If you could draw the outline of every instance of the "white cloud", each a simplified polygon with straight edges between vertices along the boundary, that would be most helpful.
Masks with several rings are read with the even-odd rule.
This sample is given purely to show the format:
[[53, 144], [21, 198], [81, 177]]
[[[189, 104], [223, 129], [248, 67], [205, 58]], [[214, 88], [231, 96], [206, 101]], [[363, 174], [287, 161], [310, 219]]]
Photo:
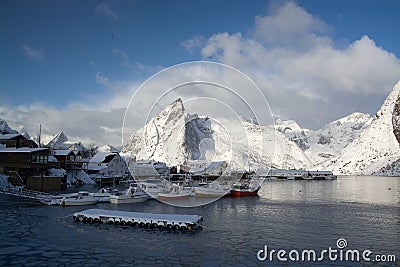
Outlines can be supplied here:
[[25, 52], [28, 57], [33, 60], [38, 60], [36, 61], [44, 62], [44, 51], [42, 50], [36, 50], [27, 45], [22, 45], [21, 47]]
[[317, 44], [321, 42], [329, 41], [327, 39], [319, 37], [317, 35], [329, 32], [330, 28], [327, 24], [318, 18], [311, 15], [303, 8], [291, 2], [288, 2], [276, 11], [276, 13], [263, 17], [259, 16], [255, 17], [254, 35], [256, 39], [266, 43], [282, 47], [283, 46], [298, 49], [311, 46], [313, 43]]
[[95, 13], [100, 15], [105, 16], [112, 19], [118, 19], [118, 15], [113, 11], [110, 8], [110, 7], [109, 3], [105, 2], [101, 2], [95, 9]]
[[200, 35], [196, 35], [196, 36], [182, 42], [181, 41], [181, 46], [185, 48], [188, 52], [192, 53], [201, 48], [204, 44], [206, 40], [205, 37], [204, 37]]
[[327, 35], [330, 31], [330, 26], [293, 3], [287, 3], [276, 10], [273, 14], [262, 17], [256, 17], [254, 26], [249, 37], [239, 33], [219, 33], [210, 37], [202, 50], [202, 56], [206, 59], [210, 57], [216, 58], [220, 62], [234, 66], [243, 71], [256, 80], [270, 101], [274, 113], [284, 118], [294, 119], [304, 126], [312, 128], [317, 128], [330, 121], [339, 117], [347, 115], [355, 111], [375, 113], [389, 92], [400, 78], [400, 61], [396, 56], [377, 46], [371, 38], [365, 35], [348, 46], [341, 49], [335, 47], [334, 40]]

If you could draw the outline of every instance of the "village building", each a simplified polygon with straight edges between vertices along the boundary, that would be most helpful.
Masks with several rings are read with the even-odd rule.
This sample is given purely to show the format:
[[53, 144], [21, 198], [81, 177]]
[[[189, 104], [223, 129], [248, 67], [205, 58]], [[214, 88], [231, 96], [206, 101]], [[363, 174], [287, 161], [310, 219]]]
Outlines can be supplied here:
[[116, 179], [118, 181], [122, 178], [130, 174], [124, 159], [116, 152], [99, 152], [91, 159], [87, 165], [87, 169], [84, 169], [90, 177], [97, 182], [103, 184], [107, 184], [114, 183]]
[[48, 170], [54, 168], [59, 168], [60, 166], [58, 161], [54, 161], [54, 157], [50, 156], [48, 148], [12, 147], [0, 149], [0, 172], [9, 176], [9, 181], [15, 185], [25, 185], [27, 189], [42, 191], [51, 191], [60, 190], [66, 186], [66, 176], [55, 176]]
[[67, 169], [83, 168], [82, 167], [84, 162], [82, 159], [82, 155], [80, 151], [74, 150], [54, 150], [50, 153], [61, 163], [62, 168]]
[[24, 147], [36, 148], [39, 146], [32, 140], [28, 140], [27, 138], [20, 134], [1, 134], [0, 137], [0, 147], [7, 148], [13, 147], [17, 148]]

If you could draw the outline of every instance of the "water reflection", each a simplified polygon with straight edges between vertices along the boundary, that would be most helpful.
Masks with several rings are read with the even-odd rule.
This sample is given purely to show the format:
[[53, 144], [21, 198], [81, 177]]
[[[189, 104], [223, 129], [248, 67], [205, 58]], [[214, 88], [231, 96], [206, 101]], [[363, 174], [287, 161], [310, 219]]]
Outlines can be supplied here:
[[337, 180], [323, 181], [296, 181], [266, 180], [262, 188], [259, 193], [260, 197], [269, 199], [275, 201], [301, 201], [326, 203], [333, 202], [347, 202], [370, 203], [400, 206], [400, 177], [394, 177], [358, 176], [339, 176]]

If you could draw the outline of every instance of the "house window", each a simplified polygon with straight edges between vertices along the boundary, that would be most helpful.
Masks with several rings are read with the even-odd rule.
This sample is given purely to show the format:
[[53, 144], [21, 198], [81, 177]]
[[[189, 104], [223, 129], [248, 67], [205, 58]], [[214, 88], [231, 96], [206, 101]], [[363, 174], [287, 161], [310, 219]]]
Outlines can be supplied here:
[[33, 155], [32, 158], [32, 163], [47, 164], [48, 162], [48, 156], [46, 155]]

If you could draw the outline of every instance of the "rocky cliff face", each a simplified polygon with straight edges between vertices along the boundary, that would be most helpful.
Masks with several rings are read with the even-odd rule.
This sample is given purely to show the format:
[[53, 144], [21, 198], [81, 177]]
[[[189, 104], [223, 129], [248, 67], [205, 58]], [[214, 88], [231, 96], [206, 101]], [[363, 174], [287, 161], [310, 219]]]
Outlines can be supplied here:
[[392, 121], [393, 127], [393, 133], [395, 136], [399, 144], [400, 142], [400, 96], [398, 96], [394, 104]]

